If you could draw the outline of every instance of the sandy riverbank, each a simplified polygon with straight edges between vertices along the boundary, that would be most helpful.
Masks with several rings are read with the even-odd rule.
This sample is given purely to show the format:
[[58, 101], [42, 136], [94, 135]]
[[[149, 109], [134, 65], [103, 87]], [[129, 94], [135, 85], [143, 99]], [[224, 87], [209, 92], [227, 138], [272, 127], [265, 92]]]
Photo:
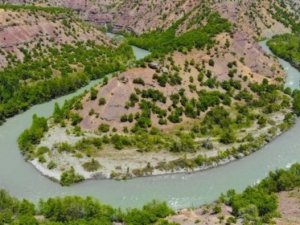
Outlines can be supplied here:
[[[101, 167], [98, 171], [92, 172], [86, 171], [82, 166], [82, 164], [90, 159], [86, 157], [81, 158], [77, 158], [67, 153], [52, 154], [50, 159], [55, 161], [59, 166], [53, 169], [49, 169], [45, 163], [41, 163], [36, 159], [31, 160], [30, 163], [41, 173], [45, 176], [56, 181], [60, 180], [61, 175], [65, 169], [71, 166], [75, 169], [76, 173], [82, 176], [85, 180], [96, 179], [126, 179], [135, 178], [141, 176], [156, 176], [180, 173], [193, 173], [202, 171], [221, 166], [240, 159], [246, 156], [248, 156], [241, 153], [236, 157], [230, 156], [217, 162], [212, 162], [211, 164], [207, 164], [200, 167], [188, 168], [175, 168], [172, 170], [161, 170], [154, 167], [161, 162], [167, 162], [181, 158], [183, 155], [171, 154], [167, 151], [141, 153], [134, 149], [121, 150], [105, 149], [100, 152], [97, 158], [101, 165]], [[62, 132], [58, 132], [54, 128], [53, 132], [59, 135], [52, 136], [55, 140], [65, 141], [66, 139], [71, 140], [75, 143], [79, 138], [64, 136]], [[255, 152], [263, 148], [265, 145], [279, 137], [279, 136], [285, 132], [277, 132], [274, 136], [270, 137], [258, 148], [252, 149], [251, 153]], [[131, 172], [134, 170], [147, 167], [149, 163], [152, 167], [151, 171], [137, 176]], [[207, 157], [213, 157], [218, 155], [218, 150], [205, 152]], [[187, 159], [191, 158], [204, 153], [189, 153], [191, 154], [184, 154]], [[48, 146], [57, 143], [51, 139], [47, 139]], [[112, 175], [117, 173], [122, 176], [113, 177]], [[41, 145], [44, 145], [46, 140], [42, 140]]]

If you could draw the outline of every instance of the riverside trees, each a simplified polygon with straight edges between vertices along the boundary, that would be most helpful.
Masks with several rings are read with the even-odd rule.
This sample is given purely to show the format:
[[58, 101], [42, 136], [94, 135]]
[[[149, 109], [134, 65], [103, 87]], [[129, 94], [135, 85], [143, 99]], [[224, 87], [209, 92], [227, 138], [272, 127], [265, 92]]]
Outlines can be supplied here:
[[0, 122], [18, 113], [27, 109], [32, 105], [44, 102], [67, 93], [69, 93], [85, 85], [91, 80], [101, 78], [110, 73], [125, 69], [129, 60], [133, 59], [132, 49], [129, 45], [124, 44], [114, 49], [110, 47], [100, 46], [92, 42], [79, 42], [74, 45], [63, 45], [60, 50], [55, 48], [49, 49], [49, 54], [36, 60], [27, 60], [14, 66], [5, 68], [0, 74]]
[[[95, 224], [110, 225], [116, 222], [124, 222], [125, 224], [136, 225], [144, 225], [159, 224], [165, 221], [163, 225], [168, 225], [170, 224], [163, 219], [174, 212], [164, 203], [156, 201], [150, 202], [140, 209], [131, 209], [125, 212], [118, 209], [115, 209], [108, 205], [105, 205], [90, 197], [84, 198], [77, 196], [69, 196], [61, 198], [50, 198], [46, 200], [41, 200], [37, 208], [33, 203], [26, 200], [21, 201], [11, 197], [5, 190], [0, 190], [0, 224], [28, 225], [75, 225], [73, 224], [82, 225]], [[40, 220], [36, 220], [36, 216], [41, 216], [45, 219]]]
[[[166, 221], [165, 218], [173, 214], [173, 210], [168, 207], [167, 204], [157, 201], [153, 201], [145, 205], [140, 209], [135, 208], [123, 211], [104, 204], [90, 197], [83, 198], [78, 196], [57, 197], [44, 200], [40, 200], [38, 206], [36, 206], [28, 200], [19, 200], [11, 196], [5, 190], [0, 190], [0, 224], [27, 225], [85, 225], [98, 224], [111, 225], [117, 222], [129, 225], [176, 225]], [[245, 224], [261, 224], [270, 223], [273, 218], [278, 216], [278, 202], [277, 193], [283, 191], [289, 191], [300, 187], [300, 164], [294, 164], [290, 169], [286, 170], [281, 169], [274, 172], [270, 172], [268, 176], [255, 186], [249, 186], [242, 193], [237, 193], [233, 190], [229, 190], [225, 195], [221, 195], [218, 202], [223, 203], [232, 208], [232, 213], [228, 220], [242, 219]], [[215, 205], [214, 210], [217, 214], [220, 210]], [[37, 218], [44, 218], [38, 220]]]

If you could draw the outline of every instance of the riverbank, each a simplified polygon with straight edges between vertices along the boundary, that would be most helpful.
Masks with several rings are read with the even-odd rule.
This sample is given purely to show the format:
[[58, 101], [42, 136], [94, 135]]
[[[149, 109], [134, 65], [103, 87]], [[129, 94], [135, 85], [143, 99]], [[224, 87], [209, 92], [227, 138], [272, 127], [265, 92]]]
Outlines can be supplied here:
[[[259, 150], [282, 134], [290, 127], [286, 127], [284, 114], [280, 112], [272, 115], [268, 120], [275, 121], [273, 125], [269, 124], [262, 128], [258, 126], [248, 128], [244, 136], [251, 136], [256, 141], [239, 144], [237, 142], [230, 145], [222, 145], [216, 140], [211, 140], [210, 143], [214, 148], [210, 150], [204, 150], [191, 153], [179, 153], [175, 154], [168, 151], [140, 152], [138, 149], [129, 149], [117, 150], [110, 146], [106, 146], [95, 155], [94, 154], [92, 159], [99, 163], [100, 166], [94, 171], [87, 171], [83, 165], [91, 161], [91, 158], [82, 154], [79, 157], [76, 153], [62, 152], [57, 149], [60, 144], [77, 145], [80, 141], [99, 137], [93, 133], [86, 132], [82, 135], [70, 134], [70, 127], [61, 127], [49, 125], [51, 128], [45, 135], [41, 142], [36, 148], [44, 148], [51, 149], [51, 152], [42, 158], [36, 158], [29, 161], [35, 168], [45, 176], [55, 181], [60, 182], [63, 173], [73, 167], [76, 174], [82, 177], [85, 180], [98, 179], [129, 179], [138, 177], [159, 176], [173, 174], [189, 174], [214, 168], [242, 158]], [[194, 166], [193, 161], [200, 158], [204, 160], [201, 166]], [[52, 162], [56, 166], [49, 166]], [[203, 138], [200, 142], [207, 139]]]
[[[100, 180], [91, 180], [69, 187], [62, 187], [41, 175], [35, 168], [25, 161], [21, 155], [18, 147], [16, 141], [21, 132], [30, 126], [33, 114], [46, 117], [51, 116], [55, 103], [58, 102], [61, 106], [64, 101], [80, 94], [89, 89], [99, 82], [99, 80], [91, 83], [86, 87], [81, 89], [70, 95], [65, 96], [43, 104], [35, 106], [23, 113], [7, 120], [7, 122], [0, 127], [0, 186], [8, 190], [14, 195], [20, 198], [26, 198], [36, 202], [41, 198], [74, 194], [82, 196], [92, 196], [118, 208], [138, 207], [154, 198], [166, 201], [173, 209], [187, 208], [202, 205], [213, 201], [219, 197], [220, 193], [224, 193], [227, 190], [233, 188], [240, 191], [250, 184], [254, 184], [264, 177], [271, 170], [287, 167], [296, 162], [300, 157], [300, 144], [299, 140], [300, 124], [298, 119], [295, 126], [265, 146], [262, 150], [252, 154], [247, 157], [225, 165], [199, 173], [181, 174], [175, 174], [163, 176], [154, 176], [135, 179], [128, 181]], [[6, 171], [12, 171], [19, 176], [17, 180], [16, 178]], [[300, 72], [296, 71], [287, 75], [291, 78]], [[237, 178], [232, 181], [232, 177]], [[290, 72], [290, 69], [285, 72]]]

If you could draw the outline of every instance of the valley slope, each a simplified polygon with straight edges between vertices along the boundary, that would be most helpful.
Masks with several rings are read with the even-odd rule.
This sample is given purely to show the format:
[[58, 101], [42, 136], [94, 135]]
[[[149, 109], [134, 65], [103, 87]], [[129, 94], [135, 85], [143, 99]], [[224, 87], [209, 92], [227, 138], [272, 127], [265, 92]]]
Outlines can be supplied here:
[[[204, 169], [234, 160], [254, 152], [290, 127], [294, 123], [293, 96], [290, 89], [284, 90], [284, 73], [276, 58], [264, 53], [257, 40], [292, 31], [294, 28], [277, 16], [282, 12], [293, 13], [288, 1], [288, 6], [279, 1], [181, 1], [178, 6], [172, 2], [162, 8], [162, 2], [142, 2], [137, 5], [132, 2], [94, 2], [84, 1], [73, 2], [47, 1], [51, 5], [62, 5], [76, 10], [82, 18], [99, 25], [105, 25], [111, 31], [129, 31], [141, 35], [125, 34], [125, 42], [149, 50], [152, 54], [125, 71], [97, 85], [88, 92], [69, 101], [62, 107], [56, 105], [53, 116], [48, 120], [35, 117], [32, 127], [24, 132], [19, 141], [20, 146], [27, 159], [46, 175], [61, 181], [65, 185], [94, 177], [123, 179], [132, 177]], [[110, 14], [111, 18], [104, 22], [90, 17], [90, 12], [93, 16]], [[120, 26], [119, 19], [125, 23]], [[94, 11], [87, 10], [90, 6]]]

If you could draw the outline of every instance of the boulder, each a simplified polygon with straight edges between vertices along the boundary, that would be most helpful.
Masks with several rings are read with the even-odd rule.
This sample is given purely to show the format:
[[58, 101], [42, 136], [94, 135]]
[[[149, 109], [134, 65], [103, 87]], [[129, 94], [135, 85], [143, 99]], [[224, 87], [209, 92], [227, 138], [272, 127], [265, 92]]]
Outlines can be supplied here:
[[149, 68], [157, 70], [161, 67], [160, 66], [158, 62], [151, 62], [148, 64]]

